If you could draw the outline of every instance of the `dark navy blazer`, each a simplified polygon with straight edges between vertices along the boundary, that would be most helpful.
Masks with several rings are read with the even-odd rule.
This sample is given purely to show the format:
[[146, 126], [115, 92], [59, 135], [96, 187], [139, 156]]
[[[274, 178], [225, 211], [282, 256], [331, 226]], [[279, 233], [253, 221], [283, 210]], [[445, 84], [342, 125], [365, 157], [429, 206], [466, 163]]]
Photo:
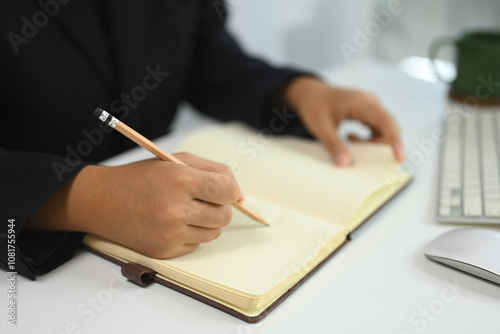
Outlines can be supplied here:
[[109, 110], [139, 132], [152, 139], [165, 134], [180, 102], [187, 101], [204, 113], [225, 120], [239, 119], [255, 127], [265, 126], [269, 104], [290, 80], [303, 73], [288, 69], [277, 69], [244, 54], [224, 27], [225, 12], [221, 1], [205, 0], [41, 0], [0, 1], [0, 239], [0, 263], [7, 266], [7, 247], [8, 219], [16, 219], [16, 271], [32, 279], [38, 274], [46, 273], [71, 258], [79, 247], [82, 233], [48, 232], [22, 232], [23, 223], [76, 173], [87, 164], [99, 162], [133, 146], [131, 142], [118, 133], [108, 131], [92, 114], [95, 106]]

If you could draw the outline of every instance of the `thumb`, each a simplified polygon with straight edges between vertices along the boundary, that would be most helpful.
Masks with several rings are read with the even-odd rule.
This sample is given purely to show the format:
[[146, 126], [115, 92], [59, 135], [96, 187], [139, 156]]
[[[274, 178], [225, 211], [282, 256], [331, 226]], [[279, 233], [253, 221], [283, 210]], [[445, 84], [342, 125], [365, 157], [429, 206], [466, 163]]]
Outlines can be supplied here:
[[238, 202], [245, 202], [246, 200], [246, 195], [242, 188], [240, 186], [240, 193], [238, 198]]

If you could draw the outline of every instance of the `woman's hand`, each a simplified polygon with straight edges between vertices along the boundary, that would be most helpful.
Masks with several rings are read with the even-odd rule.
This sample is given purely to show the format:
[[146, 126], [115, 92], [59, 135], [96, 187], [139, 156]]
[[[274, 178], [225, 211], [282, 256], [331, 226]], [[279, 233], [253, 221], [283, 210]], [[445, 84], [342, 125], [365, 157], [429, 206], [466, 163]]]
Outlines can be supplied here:
[[117, 167], [87, 166], [62, 188], [40, 209], [26, 222], [25, 229], [36, 230], [78, 231], [91, 233], [121, 244], [146, 255], [157, 258], [169, 258], [179, 256], [192, 251], [200, 244], [214, 240], [219, 236], [223, 228], [230, 223], [232, 216], [231, 204], [242, 198], [239, 187], [229, 167], [189, 154], [182, 153], [175, 155], [188, 165], [180, 165], [155, 159], [141, 161]]
[[[350, 153], [338, 135], [337, 128], [344, 119], [355, 119], [370, 127], [373, 135], [368, 141], [388, 144], [392, 147], [396, 160], [404, 161], [405, 155], [401, 143], [399, 127], [393, 117], [383, 107], [375, 95], [369, 93], [353, 90], [343, 89], [330, 86], [315, 78], [303, 76], [293, 80], [288, 86], [285, 93], [285, 98], [297, 112], [305, 126], [314, 136], [320, 140], [329, 152], [338, 166], [348, 166], [352, 159]], [[359, 141], [360, 139], [354, 136], [348, 136], [351, 141]]]

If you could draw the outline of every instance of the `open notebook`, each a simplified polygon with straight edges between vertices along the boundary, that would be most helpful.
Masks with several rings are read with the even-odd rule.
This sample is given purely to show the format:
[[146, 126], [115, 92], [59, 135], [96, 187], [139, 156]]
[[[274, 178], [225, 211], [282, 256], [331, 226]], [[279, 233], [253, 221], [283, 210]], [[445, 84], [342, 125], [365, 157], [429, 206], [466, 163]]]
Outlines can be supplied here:
[[217, 240], [202, 245], [192, 253], [174, 259], [160, 260], [144, 256], [124, 247], [91, 235], [86, 236], [84, 243], [93, 250], [120, 263], [137, 263], [155, 272], [155, 280], [219, 308], [248, 322], [257, 322], [273, 309], [329, 256], [347, 240], [347, 235], [410, 181], [410, 175], [402, 171], [394, 160], [389, 147], [375, 144], [352, 144], [350, 149], [354, 157], [354, 164], [349, 168], [341, 169], [334, 166], [326, 151], [315, 141], [291, 137], [266, 136], [237, 123], [230, 123], [201, 130], [188, 137], [177, 150], [190, 152], [231, 166], [241, 187], [246, 191], [248, 205], [261, 214], [272, 226], [266, 227], [255, 222], [238, 211], [233, 209], [233, 220]]

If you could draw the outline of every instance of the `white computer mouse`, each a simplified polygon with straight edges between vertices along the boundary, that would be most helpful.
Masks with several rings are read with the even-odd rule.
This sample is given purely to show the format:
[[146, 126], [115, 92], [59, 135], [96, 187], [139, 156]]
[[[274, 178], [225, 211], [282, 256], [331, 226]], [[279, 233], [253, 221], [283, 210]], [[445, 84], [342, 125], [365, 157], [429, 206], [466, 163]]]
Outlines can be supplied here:
[[500, 230], [485, 228], [461, 228], [446, 232], [435, 239], [424, 248], [424, 254], [430, 259], [455, 268], [498, 284], [500, 284]]

